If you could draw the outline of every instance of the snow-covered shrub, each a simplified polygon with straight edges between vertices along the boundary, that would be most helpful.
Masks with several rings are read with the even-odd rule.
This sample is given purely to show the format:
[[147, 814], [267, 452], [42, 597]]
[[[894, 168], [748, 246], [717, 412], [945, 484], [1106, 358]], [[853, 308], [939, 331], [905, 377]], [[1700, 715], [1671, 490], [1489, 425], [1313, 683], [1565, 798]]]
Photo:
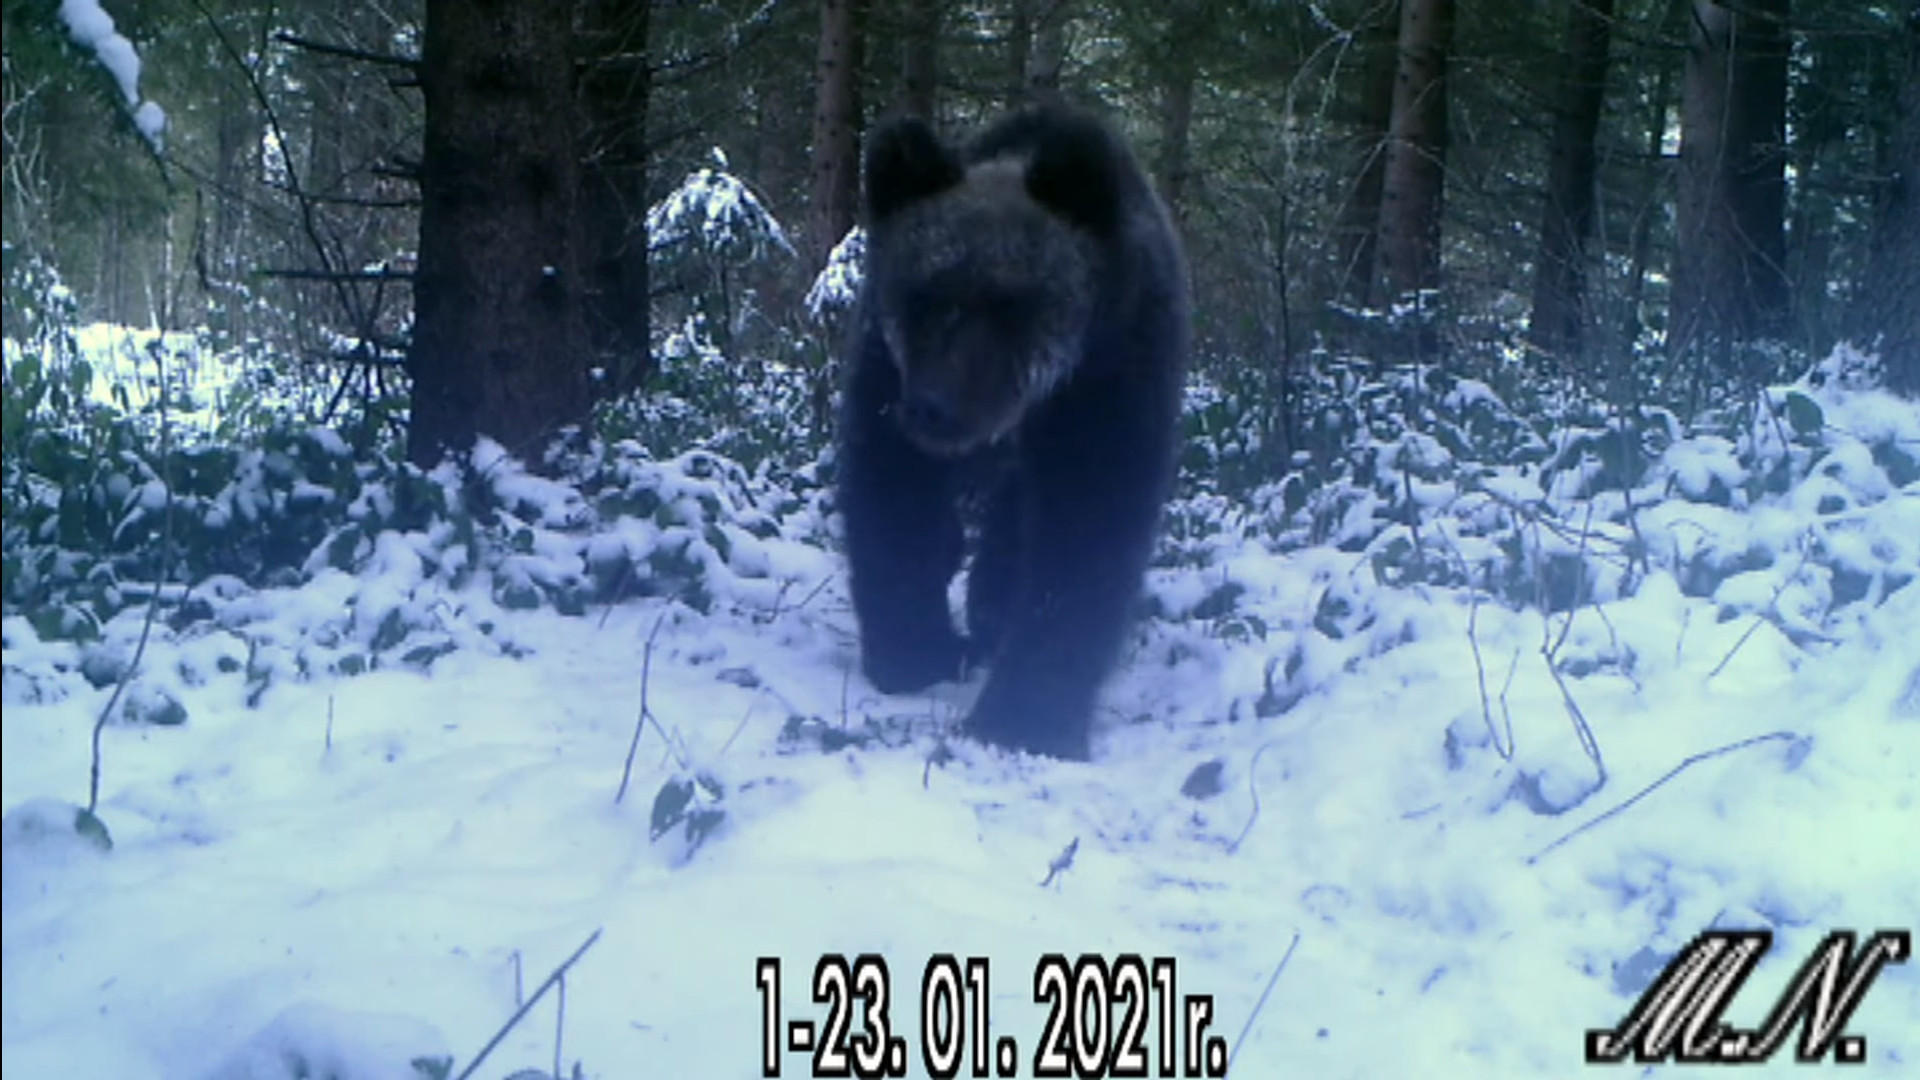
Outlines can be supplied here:
[[767, 315], [758, 296], [765, 268], [794, 254], [784, 229], [747, 185], [729, 171], [724, 155], [715, 149], [712, 165], [696, 170], [648, 213], [652, 269], [661, 297], [654, 310], [653, 372], [644, 394], [604, 403], [596, 418], [596, 428], [608, 442], [638, 441], [663, 457], [696, 447], [758, 466], [764, 463], [776, 469], [813, 457], [825, 439], [829, 372], [825, 343], [804, 329]]
[[[1740, 404], [1714, 410], [1692, 425], [1665, 408], [1620, 409], [1572, 397], [1562, 402], [1551, 427], [1523, 423], [1487, 384], [1430, 371], [1367, 376], [1333, 367], [1310, 382], [1319, 396], [1305, 416], [1289, 472], [1236, 498], [1215, 493], [1219, 475], [1188, 477], [1187, 492], [1171, 506], [1158, 571], [1194, 574], [1207, 601], [1236, 608], [1237, 595], [1221, 572], [1251, 542], [1279, 554], [1328, 545], [1357, 557], [1380, 586], [1469, 588], [1508, 605], [1556, 613], [1632, 595], [1652, 576], [1666, 577], [1684, 594], [1714, 598], [1724, 617], [1755, 614], [1772, 622], [1792, 641], [1829, 640], [1920, 574], [1920, 406], [1879, 390], [1870, 359], [1842, 346], [1790, 384], [1767, 387]], [[1205, 618], [1218, 635], [1244, 635], [1249, 625], [1195, 603], [1183, 606], [1182, 617]], [[1203, 415], [1218, 400], [1202, 395], [1196, 413]]]
[[651, 268], [655, 281], [670, 286], [657, 310], [664, 316], [660, 323], [689, 335], [696, 350], [711, 349], [724, 357], [738, 358], [737, 344], [754, 324], [766, 321], [747, 269], [777, 255], [792, 256], [793, 248], [780, 224], [745, 182], [731, 172], [725, 155], [717, 148], [712, 151], [713, 164], [691, 172], [678, 187], [647, 212]]
[[657, 367], [644, 394], [602, 405], [595, 427], [609, 442], [634, 441], [664, 456], [695, 447], [780, 473], [816, 455], [830, 437], [823, 356], [817, 346], [783, 334], [772, 340], [776, 355], [769, 359], [730, 358], [706, 341], [691, 323], [668, 335], [656, 347]]
[[865, 264], [866, 234], [863, 227], [856, 225], [838, 242], [830, 253], [825, 266], [812, 283], [805, 299], [805, 305], [810, 318], [822, 325], [831, 325], [837, 317], [851, 311], [856, 304]]

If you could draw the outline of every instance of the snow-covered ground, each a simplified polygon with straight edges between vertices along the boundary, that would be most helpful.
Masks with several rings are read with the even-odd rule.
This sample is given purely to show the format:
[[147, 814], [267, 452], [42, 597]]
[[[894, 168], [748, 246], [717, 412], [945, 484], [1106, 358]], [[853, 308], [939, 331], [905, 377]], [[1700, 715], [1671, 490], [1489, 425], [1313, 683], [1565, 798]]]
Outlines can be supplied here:
[[[1615, 1026], [1675, 952], [1707, 928], [1772, 929], [1776, 944], [1726, 1019], [1751, 1028], [1829, 931], [1916, 928], [1920, 906], [1920, 488], [1883, 449], [1920, 444], [1920, 419], [1909, 401], [1801, 386], [1829, 440], [1794, 490], [1742, 507], [1740, 465], [1709, 438], [1673, 446], [1632, 538], [1714, 577], [1709, 599], [1658, 570], [1621, 598], [1617, 573], [1567, 620], [1423, 585], [1380, 586], [1369, 553], [1215, 540], [1206, 563], [1153, 571], [1154, 607], [1107, 692], [1089, 765], [1015, 759], [946, 736], [978, 685], [880, 698], [861, 681], [840, 563], [814, 525], [760, 538], [728, 526], [729, 558], [684, 549], [717, 585], [709, 614], [663, 600], [631, 600], [578, 617], [501, 608], [481, 580], [458, 593], [421, 567], [426, 538], [380, 533], [355, 577], [317, 562], [301, 586], [250, 592], [231, 580], [198, 585], [199, 617], [153, 626], [130, 697], [179, 702], [185, 723], [113, 722], [102, 730], [100, 804], [111, 852], [73, 831], [88, 786], [90, 733], [143, 634], [144, 604], [120, 612], [92, 645], [41, 639], [25, 617], [6, 618], [0, 735], [4, 932], [0, 1043], [8, 1076], [410, 1079], [409, 1058], [450, 1054], [461, 1071], [553, 969], [591, 939], [558, 993], [543, 997], [473, 1074], [498, 1079], [526, 1067], [607, 1077], [760, 1077], [764, 1025], [756, 961], [779, 959], [781, 1021], [829, 1019], [811, 984], [821, 954], [879, 954], [890, 967], [892, 1031], [907, 1038], [906, 1075], [923, 1076], [917, 1006], [930, 955], [989, 959], [989, 1028], [1018, 1042], [1018, 1075], [1029, 1075], [1049, 1009], [1034, 1000], [1036, 966], [1050, 953], [1173, 959], [1178, 995], [1208, 994], [1236, 1077], [1564, 1077], [1582, 1074], [1587, 1030]], [[1920, 964], [1890, 965], [1847, 1026], [1868, 1041], [1864, 1076], [1920, 1075]], [[629, 516], [585, 546], [544, 530], [522, 561], [649, 557], [667, 531]], [[1495, 549], [1466, 508], [1443, 517], [1467, 560]], [[1511, 506], [1560, 496], [1505, 475], [1483, 487]], [[549, 482], [510, 475], [495, 484], [575, 515]], [[389, 625], [439, 627], [429, 648], [379, 641]], [[695, 502], [702, 491], [663, 467], [645, 483]], [[1789, 1050], [1753, 1075], [1804, 1075]], [[624, 800], [616, 799], [644, 703], [646, 713]], [[812, 1075], [807, 1055], [784, 1054], [781, 1076]], [[390, 662], [358, 675], [346, 660], [384, 651]], [[675, 791], [694, 801], [656, 838]]]
[[[91, 323], [74, 328], [75, 346], [93, 368], [90, 394], [94, 400], [133, 412], [147, 411], [157, 403], [162, 372], [175, 391], [169, 402], [168, 421], [181, 433], [203, 436], [211, 432], [223, 413], [225, 399], [239, 372], [239, 361], [204, 348], [193, 334], [127, 327], [109, 323]], [[156, 361], [156, 351], [164, 358]]]
[[[593, 1076], [758, 1077], [762, 1012], [755, 958], [780, 957], [784, 1013], [824, 1020], [809, 983], [821, 952], [883, 955], [913, 1075], [921, 1075], [914, 1004], [930, 953], [990, 958], [992, 1030], [1017, 1038], [1025, 1076], [1047, 1011], [1032, 1000], [1035, 962], [1053, 952], [1175, 958], [1179, 993], [1210, 993], [1239, 1076], [1567, 1076], [1580, 1072], [1584, 1030], [1616, 1023], [1665, 957], [1707, 927], [1771, 927], [1779, 938], [1730, 1020], [1753, 1026], [1801, 959], [1830, 928], [1911, 927], [1919, 910], [1920, 588], [1899, 591], [1846, 642], [1817, 657], [1656, 580], [1632, 599], [1579, 613], [1560, 655], [1586, 652], [1615, 668], [1569, 682], [1609, 773], [1606, 786], [1557, 816], [1528, 808], [1590, 785], [1591, 767], [1540, 650], [1560, 621], [1401, 590], [1373, 594], [1379, 621], [1331, 671], [1289, 711], [1254, 717], [1266, 659], [1302, 631], [1327, 583], [1365, 573], [1354, 555], [1314, 551], [1284, 560], [1250, 551], [1227, 567], [1270, 639], [1229, 645], [1182, 621], [1150, 622], [1111, 689], [1091, 765], [1012, 760], [963, 743], [928, 763], [967, 688], [919, 699], [878, 699], [853, 675], [852, 626], [837, 584], [787, 610], [696, 615], [660, 602], [628, 602], [601, 619], [500, 612], [523, 657], [460, 649], [423, 674], [393, 671], [279, 684], [248, 709], [232, 638], [156, 636], [144, 659], [189, 709], [184, 726], [108, 725], [100, 813], [116, 840], [111, 854], [33, 834], [51, 799], [85, 802], [89, 729], [108, 692], [82, 680], [72, 646], [39, 644], [21, 619], [9, 620], [0, 797], [5, 806], [4, 1045], [9, 1076], [202, 1077], [288, 1009], [269, 1037], [360, 1059], [362, 1071], [311, 1075], [403, 1077], [408, 1055], [447, 1051], [463, 1066], [549, 970], [599, 929], [566, 981], [563, 1056]], [[642, 736], [626, 801], [614, 801], [642, 697], [642, 654], [657, 625], [646, 704], [694, 765], [720, 780], [724, 823], [690, 853], [683, 827], [649, 840], [653, 795], [680, 770], [652, 726]], [[1848, 1026], [1868, 1039], [1872, 1075], [1899, 1075], [1920, 1060], [1920, 972], [1891, 966]], [[549, 995], [476, 1074], [497, 1077], [554, 1059], [555, 999]], [[1776, 732], [1787, 734], [1696, 763], [1622, 812], [1554, 846], [1694, 754]], [[820, 730], [782, 733], [790, 715], [883, 733], [864, 745], [823, 750]], [[286, 621], [333, 602], [321, 583], [271, 596]], [[802, 594], [837, 568], [793, 552]], [[1196, 767], [1218, 761], [1218, 791], [1181, 792]], [[1500, 741], [1491, 741], [1476, 671], [1476, 644]], [[131, 645], [138, 616], [113, 622], [107, 639]], [[1257, 1014], [1249, 1018], [1295, 935], [1299, 942]], [[297, 1076], [262, 1063], [224, 1076]], [[788, 1055], [782, 1075], [809, 1075], [806, 1057]]]

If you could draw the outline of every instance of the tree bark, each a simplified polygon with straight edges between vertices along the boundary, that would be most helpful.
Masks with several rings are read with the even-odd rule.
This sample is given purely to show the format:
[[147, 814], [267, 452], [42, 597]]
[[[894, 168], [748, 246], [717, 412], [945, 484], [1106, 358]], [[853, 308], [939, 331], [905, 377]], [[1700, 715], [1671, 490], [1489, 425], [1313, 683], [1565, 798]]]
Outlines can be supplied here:
[[1904, 78], [1899, 103], [1900, 112], [1888, 147], [1890, 171], [1884, 186], [1870, 254], [1866, 310], [1860, 324], [1867, 342], [1877, 339], [1887, 386], [1910, 397], [1920, 397], [1920, 226], [1920, 7], [1914, 8], [1904, 29]]
[[572, 239], [578, 166], [573, 117], [570, 5], [496, 0], [427, 0], [420, 80], [425, 101], [419, 255], [415, 289], [415, 325], [410, 365], [414, 383], [408, 456], [421, 466], [470, 447], [476, 435], [488, 435], [531, 462], [562, 426], [584, 419], [588, 402], [585, 374], [586, 341]]
[[1672, 67], [1663, 65], [1657, 75], [1651, 98], [1647, 101], [1642, 188], [1632, 230], [1630, 264], [1627, 275], [1624, 320], [1620, 330], [1630, 346], [1640, 340], [1646, 326], [1645, 300], [1647, 279], [1653, 260], [1653, 228], [1656, 218], [1664, 217], [1668, 203], [1662, 194], [1667, 168], [1663, 148], [1671, 109]]
[[1024, 81], [1029, 97], [1049, 95], [1058, 91], [1066, 53], [1066, 34], [1071, 15], [1069, 0], [1037, 0], [1033, 12], [1031, 44], [1024, 66]]
[[1788, 0], [1748, 0], [1735, 9], [1714, 0], [1693, 0], [1682, 108], [1682, 135], [1670, 343], [1675, 355], [1701, 350], [1725, 360], [1737, 344], [1784, 335], [1788, 324], [1788, 284], [1784, 276], [1785, 130], [1789, 38], [1787, 32]]
[[906, 25], [902, 64], [904, 106], [907, 112], [932, 122], [937, 121], [938, 54], [944, 10], [943, 0], [904, 0]]
[[1612, 0], [1578, 0], [1569, 7], [1563, 75], [1558, 91], [1557, 116], [1550, 155], [1547, 196], [1542, 219], [1540, 249], [1536, 262], [1529, 336], [1533, 344], [1548, 355], [1579, 359], [1585, 344], [1585, 330], [1593, 321], [1587, 306], [1588, 243], [1593, 227], [1596, 173], [1595, 141], [1602, 112], [1609, 58]]
[[593, 354], [604, 371], [603, 392], [616, 397], [638, 388], [652, 372], [650, 274], [646, 225], [648, 169], [647, 134], [650, 91], [649, 0], [584, 0], [580, 8], [581, 75], [578, 93], [584, 154], [577, 213], [585, 276], [584, 313]]
[[1007, 106], [1016, 107], [1024, 101], [1027, 95], [1029, 66], [1034, 40], [1033, 6], [1042, 0], [1009, 0], [1007, 41], [1008, 79]]
[[1361, 54], [1361, 81], [1357, 120], [1359, 131], [1358, 171], [1348, 198], [1342, 205], [1336, 225], [1337, 295], [1352, 307], [1365, 308], [1373, 303], [1378, 230], [1398, 58], [1397, 44], [1399, 1], [1395, 0], [1378, 7], [1356, 31]]
[[1196, 84], [1198, 75], [1194, 46], [1196, 19], [1206, 17], [1191, 0], [1170, 0], [1165, 9], [1168, 15], [1162, 76], [1160, 144], [1156, 170], [1162, 196], [1177, 225], [1184, 223], [1188, 181], [1191, 174], [1191, 133]]
[[1454, 0], [1403, 0], [1398, 39], [1398, 61], [1383, 183], [1378, 257], [1384, 274], [1387, 301], [1439, 287], [1441, 222], [1447, 130], [1446, 66], [1454, 27]]
[[808, 248], [808, 276], [818, 274], [835, 245], [848, 233], [855, 221], [859, 186], [857, 117], [855, 94], [857, 44], [853, 0], [820, 0], [821, 22], [816, 65], [816, 98], [812, 133], [811, 226]]

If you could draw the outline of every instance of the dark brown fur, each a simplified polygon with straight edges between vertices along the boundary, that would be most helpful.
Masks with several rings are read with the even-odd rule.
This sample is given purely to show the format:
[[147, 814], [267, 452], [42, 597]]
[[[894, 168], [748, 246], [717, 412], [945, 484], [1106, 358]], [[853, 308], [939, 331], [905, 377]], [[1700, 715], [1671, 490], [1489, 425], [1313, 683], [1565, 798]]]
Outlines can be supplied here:
[[[967, 660], [985, 661], [992, 672], [965, 727], [986, 742], [1068, 758], [1086, 758], [1093, 702], [1123, 640], [1171, 477], [1189, 320], [1184, 261], [1167, 215], [1127, 148], [1105, 125], [1082, 113], [1049, 105], [1018, 112], [985, 130], [962, 151], [944, 145], [918, 120], [897, 121], [876, 132], [866, 155], [867, 264], [860, 310], [850, 343], [840, 436], [839, 489], [865, 673], [880, 691], [905, 693], [961, 674]], [[991, 477], [981, 496], [963, 639], [954, 629], [945, 593], [965, 554], [962, 512], [969, 481]]]

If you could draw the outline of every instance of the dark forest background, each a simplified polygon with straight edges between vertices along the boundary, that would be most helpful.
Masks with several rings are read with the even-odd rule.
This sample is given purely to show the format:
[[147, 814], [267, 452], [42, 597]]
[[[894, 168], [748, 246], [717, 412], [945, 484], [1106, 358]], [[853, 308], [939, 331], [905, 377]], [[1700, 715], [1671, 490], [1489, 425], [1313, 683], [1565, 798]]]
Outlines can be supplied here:
[[[1194, 269], [1198, 336], [1177, 497], [1160, 559], [1204, 565], [1240, 534], [1280, 552], [1315, 543], [1368, 552], [1382, 581], [1463, 583], [1553, 610], [1631, 588], [1663, 562], [1695, 594], [1762, 562], [1741, 540], [1657, 542], [1641, 512], [1662, 499], [1753, 509], [1868, 455], [1880, 480], [1843, 499], [1805, 496], [1833, 529], [1920, 479], [1920, 448], [1902, 419], [1844, 431], [1828, 414], [1870, 417], [1847, 394], [1920, 391], [1920, 5], [1852, 0], [1230, 0], [872, 0], [232, 2], [169, 0], [109, 6], [143, 61], [135, 95], [69, 33], [51, 0], [4, 7], [5, 603], [56, 635], [85, 634], [148, 591], [122, 583], [229, 575], [268, 586], [369, 565], [385, 532], [446, 555], [433, 572], [455, 583], [489, 572], [500, 602], [581, 606], [642, 591], [711, 599], [711, 573], [737, 551], [727, 528], [830, 546], [835, 348], [858, 274], [858, 160], [863, 134], [889, 113], [916, 112], [959, 134], [1034, 96], [1057, 94], [1106, 113], [1132, 140], [1175, 213]], [[602, 558], [592, 530], [638, 516], [675, 531], [675, 546]], [[79, 343], [95, 321], [175, 333], [122, 338], [117, 369]], [[574, 493], [531, 505], [511, 475], [524, 466]], [[572, 555], [535, 574], [525, 561], [548, 534]], [[1500, 541], [1479, 555], [1460, 549], [1440, 519]]]
[[[301, 360], [302, 377], [348, 383], [350, 396], [411, 390], [413, 456], [422, 462], [484, 430], [514, 448], [648, 382], [660, 347], [690, 305], [726, 305], [714, 335], [741, 364], [793, 359], [829, 387], [831, 331], [804, 309], [806, 290], [854, 219], [861, 134], [890, 111], [916, 111], [960, 132], [1041, 91], [1096, 104], [1124, 126], [1176, 211], [1196, 272], [1200, 367], [1269, 416], [1275, 462], [1285, 462], [1301, 423], [1288, 409], [1300, 378], [1328, 357], [1450, 365], [1497, 382], [1544, 375], [1604, 395], [1652, 396], [1691, 410], [1781, 377], [1841, 339], [1884, 347], [1888, 380], [1915, 387], [1920, 282], [1918, 6], [1855, 0], [1370, 0], [1093, 3], [1089, 0], [828, 0], [824, 2], [328, 3], [159, 2], [109, 6], [144, 58], [141, 92], [169, 110], [163, 154], [148, 150], [101, 69], [66, 37], [50, 3], [9, 2], [5, 16], [5, 238], [10, 265], [39, 261], [70, 287], [82, 318], [175, 329], [207, 326]], [[718, 152], [790, 240], [746, 256], [686, 258], [647, 233], [646, 211]]]

